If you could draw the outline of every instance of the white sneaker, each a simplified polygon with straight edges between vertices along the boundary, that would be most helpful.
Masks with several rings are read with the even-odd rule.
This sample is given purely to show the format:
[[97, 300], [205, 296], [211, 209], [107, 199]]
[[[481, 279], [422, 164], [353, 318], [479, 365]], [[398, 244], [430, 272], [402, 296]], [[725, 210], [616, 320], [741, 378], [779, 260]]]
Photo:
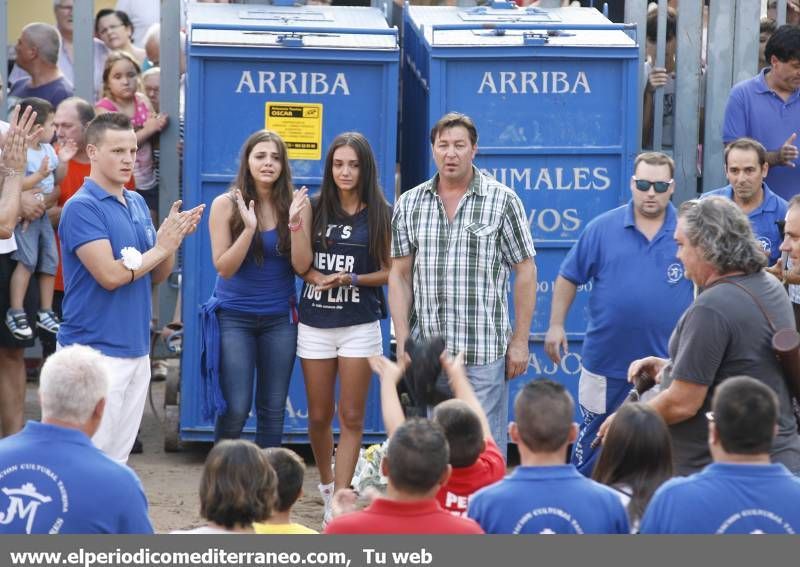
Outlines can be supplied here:
[[324, 504], [323, 522], [322, 524], [323, 528], [333, 519], [332, 514], [332, 501], [334, 490], [334, 483], [332, 482], [328, 484], [319, 484], [318, 488]]

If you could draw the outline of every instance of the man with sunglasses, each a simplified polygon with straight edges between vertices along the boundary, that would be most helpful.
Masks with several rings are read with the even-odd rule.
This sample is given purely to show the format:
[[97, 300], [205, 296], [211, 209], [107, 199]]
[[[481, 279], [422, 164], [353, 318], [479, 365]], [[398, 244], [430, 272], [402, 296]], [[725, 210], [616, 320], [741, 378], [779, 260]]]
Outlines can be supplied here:
[[670, 199], [674, 191], [674, 161], [661, 152], [647, 152], [637, 156], [630, 184], [631, 199], [627, 204], [602, 214], [590, 222], [563, 261], [554, 288], [549, 327], [545, 340], [545, 352], [557, 364], [568, 347], [565, 325], [567, 314], [577, 294], [578, 287], [591, 282], [586, 333], [582, 353], [582, 367], [579, 385], [579, 401], [583, 420], [578, 438], [573, 446], [572, 461], [583, 474], [590, 476], [599, 450], [591, 445], [603, 421], [620, 406], [631, 389], [626, 379], [630, 362], [654, 352], [659, 352], [666, 356], [669, 337], [682, 312], [692, 301], [693, 290], [690, 282], [684, 278], [682, 263], [677, 258], [677, 247], [673, 239], [677, 215]]

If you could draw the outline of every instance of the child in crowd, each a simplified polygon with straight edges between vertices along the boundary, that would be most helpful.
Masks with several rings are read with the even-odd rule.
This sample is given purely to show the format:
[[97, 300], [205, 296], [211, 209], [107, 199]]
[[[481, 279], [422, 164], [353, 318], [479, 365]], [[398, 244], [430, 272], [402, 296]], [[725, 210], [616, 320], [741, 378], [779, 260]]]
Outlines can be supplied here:
[[207, 521], [206, 525], [187, 530], [177, 530], [170, 533], [177, 534], [230, 534], [253, 533], [253, 523], [263, 522], [273, 514], [276, 499], [277, 477], [264, 452], [252, 442], [244, 440], [226, 440], [219, 443], [208, 453], [200, 482], [200, 515]]
[[[58, 266], [58, 255], [53, 228], [46, 213], [34, 221], [19, 224], [14, 231], [17, 247], [11, 258], [17, 261], [10, 283], [10, 306], [6, 314], [6, 325], [15, 338], [23, 340], [33, 337], [33, 331], [27, 318], [23, 305], [32, 274], [38, 272], [40, 306], [35, 324], [44, 331], [54, 334], [58, 331], [60, 322], [52, 307], [56, 271]], [[33, 96], [22, 100], [20, 104], [23, 109], [29, 106], [37, 113], [36, 124], [43, 127], [32, 141], [27, 153], [26, 175], [23, 181], [23, 191], [33, 191], [48, 206], [56, 203], [59, 195], [58, 185], [66, 171], [66, 164], [76, 154], [77, 146], [73, 143], [65, 143], [57, 152], [49, 142], [54, 138], [54, 109], [48, 101]]]
[[254, 529], [257, 534], [317, 534], [318, 532], [300, 524], [291, 521], [291, 509], [303, 493], [303, 485], [305, 470], [305, 464], [295, 452], [285, 448], [268, 448], [267, 453], [267, 459], [277, 475], [277, 500], [271, 516], [263, 522], [257, 522], [253, 524]]
[[141, 69], [139, 64], [133, 56], [123, 51], [114, 51], [108, 55], [103, 74], [103, 98], [96, 103], [96, 110], [98, 114], [109, 112], [121, 112], [130, 118], [136, 133], [138, 148], [134, 171], [134, 176], [137, 191], [144, 197], [153, 218], [157, 221], [158, 202], [157, 179], [154, 167], [151, 139], [165, 128], [168, 120], [166, 115], [155, 113], [148, 98], [140, 92], [140, 81]]
[[[465, 516], [470, 495], [482, 488], [501, 480], [506, 473], [506, 464], [500, 450], [492, 437], [488, 420], [468, 381], [464, 368], [462, 354], [454, 359], [446, 351], [441, 354], [441, 367], [444, 371], [455, 399], [445, 401], [436, 406], [432, 419], [442, 427], [450, 449], [449, 463], [452, 467], [452, 474], [436, 495], [439, 504], [453, 515]], [[397, 384], [403, 375], [403, 368], [384, 357], [371, 357], [370, 363], [374, 371], [380, 376], [382, 412], [387, 432], [389, 437], [405, 420], [397, 391]], [[415, 359], [412, 354], [411, 370], [418, 368], [437, 368], [428, 361]], [[411, 348], [407, 345], [406, 352], [426, 352], [426, 349]], [[438, 368], [430, 378], [430, 383], [434, 382], [439, 372]]]

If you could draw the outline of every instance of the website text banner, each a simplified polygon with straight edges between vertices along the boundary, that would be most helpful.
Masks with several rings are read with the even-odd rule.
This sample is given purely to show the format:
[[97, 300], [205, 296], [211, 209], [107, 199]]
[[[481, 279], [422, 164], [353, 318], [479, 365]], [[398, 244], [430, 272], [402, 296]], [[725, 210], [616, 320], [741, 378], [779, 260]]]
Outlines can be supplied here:
[[202, 537], [168, 536], [143, 537], [139, 536], [0, 536], [0, 564], [4, 567], [183, 567], [293, 567], [297, 566], [392, 567], [485, 567], [546, 566], [569, 567], [587, 565], [641, 566], [645, 562], [650, 567], [725, 565], [729, 567], [760, 565], [768, 557], [772, 563], [795, 564], [798, 547], [797, 537], [677, 536], [563, 536], [547, 537], [481, 536], [246, 536], [234, 537], [206, 535]]

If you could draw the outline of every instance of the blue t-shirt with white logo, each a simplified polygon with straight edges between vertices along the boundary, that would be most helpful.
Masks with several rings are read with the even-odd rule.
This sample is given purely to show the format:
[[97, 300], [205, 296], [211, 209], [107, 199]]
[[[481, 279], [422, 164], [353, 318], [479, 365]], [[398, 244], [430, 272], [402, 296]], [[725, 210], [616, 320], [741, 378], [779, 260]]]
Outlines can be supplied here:
[[588, 223], [580, 238], [563, 260], [559, 274], [577, 286], [592, 281], [592, 289], [588, 302], [588, 321], [582, 355], [582, 365], [589, 371], [611, 378], [625, 379], [631, 361], [652, 355], [666, 358], [669, 338], [679, 318], [693, 300], [693, 285], [684, 275], [683, 265], [677, 258], [677, 246], [673, 237], [677, 220], [675, 208], [669, 203], [663, 225], [650, 241], [636, 227], [632, 202], [602, 214]]
[[147, 501], [140, 482], [131, 469], [112, 460], [94, 446], [88, 436], [79, 430], [29, 421], [21, 432], [0, 440], [0, 534], [153, 534], [153, 529], [148, 516]]
[[64, 205], [58, 231], [61, 245], [65, 291], [63, 303], [63, 320], [58, 333], [58, 342], [63, 346], [78, 344], [90, 346], [111, 357], [133, 358], [147, 355], [150, 351], [151, 275], [147, 274], [112, 291], [105, 290], [81, 262], [77, 254], [78, 249], [85, 244], [98, 240], [109, 240], [114, 259], [120, 259], [122, 248], [133, 247], [143, 254], [156, 244], [156, 233], [146, 203], [140, 194], [123, 189], [124, 205], [90, 178], [86, 178], [83, 187]]
[[477, 521], [487, 534], [629, 534], [627, 514], [617, 494], [611, 489], [581, 475], [573, 465], [541, 467], [520, 466], [502, 481], [482, 489], [470, 497], [467, 515]]
[[[753, 232], [763, 251], [769, 255], [769, 264], [772, 265], [777, 262], [781, 255], [780, 247], [781, 243], [781, 237], [777, 222], [784, 221], [788, 207], [787, 201], [770, 190], [766, 183], [762, 183], [764, 195], [761, 205], [749, 213], [748, 216]], [[700, 197], [721, 196], [733, 200], [734, 194], [732, 185], [727, 186], [705, 193]]]
[[800, 532], [800, 478], [793, 476], [783, 464], [760, 465], [748, 464], [714, 463], [698, 473], [690, 476], [671, 479], [658, 489], [647, 508], [641, 523], [641, 533], [654, 534], [795, 534]]

